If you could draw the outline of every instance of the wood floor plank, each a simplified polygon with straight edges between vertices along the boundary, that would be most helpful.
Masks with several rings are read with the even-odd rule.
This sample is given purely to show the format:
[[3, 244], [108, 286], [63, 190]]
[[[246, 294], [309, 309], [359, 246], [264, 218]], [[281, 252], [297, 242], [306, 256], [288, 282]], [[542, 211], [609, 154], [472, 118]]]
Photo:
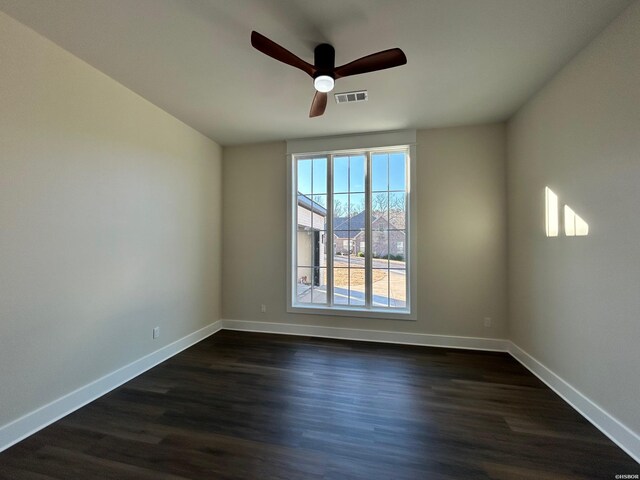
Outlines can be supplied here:
[[23, 468], [14, 468], [10, 466], [5, 464], [0, 467], [0, 480], [57, 480], [56, 478], [43, 474], [29, 471]]
[[225, 331], [221, 331], [0, 454], [0, 480], [105, 479], [161, 479], [386, 480], [518, 479], [531, 480], [613, 478], [616, 473], [640, 473], [640, 466], [508, 354]]

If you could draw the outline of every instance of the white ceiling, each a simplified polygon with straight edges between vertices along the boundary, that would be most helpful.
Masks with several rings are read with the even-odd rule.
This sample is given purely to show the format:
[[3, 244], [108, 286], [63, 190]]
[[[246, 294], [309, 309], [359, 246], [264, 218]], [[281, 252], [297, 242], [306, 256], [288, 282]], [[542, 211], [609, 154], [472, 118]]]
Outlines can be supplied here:
[[[222, 145], [393, 129], [437, 127], [499, 121], [509, 118], [547, 80], [627, 6], [632, 0], [79, 0], [0, 0], [0, 9], [30, 27]], [[255, 29], [313, 64], [313, 47], [325, 41], [334, 45], [338, 65], [386, 48], [401, 47], [409, 58], [407, 66], [338, 80], [335, 92], [368, 89], [369, 102], [337, 105], [331, 96], [325, 116], [309, 120], [308, 113], [314, 91], [311, 78], [254, 50], [250, 44], [250, 32]]]

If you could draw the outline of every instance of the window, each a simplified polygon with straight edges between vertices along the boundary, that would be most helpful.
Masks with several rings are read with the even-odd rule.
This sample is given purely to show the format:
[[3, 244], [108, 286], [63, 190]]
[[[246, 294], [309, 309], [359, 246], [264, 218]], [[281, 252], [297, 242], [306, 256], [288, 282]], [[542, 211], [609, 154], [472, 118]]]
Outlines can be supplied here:
[[301, 309], [307, 313], [322, 313], [326, 311], [378, 313], [405, 316], [411, 314], [411, 280], [412, 268], [410, 262], [410, 182], [411, 148], [407, 146], [330, 152], [319, 154], [291, 154], [291, 195], [292, 203], [290, 228], [291, 234], [290, 309]]

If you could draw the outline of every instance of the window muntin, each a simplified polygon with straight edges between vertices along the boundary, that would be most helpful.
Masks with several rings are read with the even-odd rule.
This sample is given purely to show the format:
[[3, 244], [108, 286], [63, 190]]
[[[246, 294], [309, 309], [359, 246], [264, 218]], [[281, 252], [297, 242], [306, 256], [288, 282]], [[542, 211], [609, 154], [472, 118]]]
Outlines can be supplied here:
[[369, 310], [382, 310], [399, 313], [409, 313], [408, 213], [409, 197], [409, 148], [395, 148], [343, 153], [330, 153], [319, 155], [293, 155], [294, 186], [297, 203], [293, 219], [293, 241], [294, 255], [292, 307], [300, 307]]

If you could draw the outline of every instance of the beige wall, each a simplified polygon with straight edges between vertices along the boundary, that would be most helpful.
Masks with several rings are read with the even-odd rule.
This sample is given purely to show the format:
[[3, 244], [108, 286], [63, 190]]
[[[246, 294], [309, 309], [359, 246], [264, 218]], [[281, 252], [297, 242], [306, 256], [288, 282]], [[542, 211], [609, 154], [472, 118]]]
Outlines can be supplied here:
[[[505, 128], [502, 124], [419, 131], [417, 151], [418, 239], [418, 321], [382, 320], [286, 313], [286, 163], [284, 142], [224, 148], [223, 168], [224, 188], [223, 199], [223, 318], [325, 326], [503, 338], [506, 333], [506, 281]], [[489, 329], [483, 326], [484, 316], [492, 316], [495, 325]], [[267, 304], [267, 313], [261, 313], [260, 304]], [[260, 242], [252, 232], [261, 232]]]
[[[640, 374], [640, 229], [640, 2], [635, 2], [522, 109], [509, 124], [509, 162], [508, 166], [510, 335], [513, 341], [629, 427], [640, 433]], [[590, 225], [589, 237], [546, 238], [544, 232], [543, 188], [548, 185], [558, 194], [561, 205], [568, 204]]]
[[[204, 326], [219, 318], [220, 265], [221, 151], [218, 145], [0, 12], [0, 379], [0, 426]], [[151, 334], [153, 326], [161, 326], [161, 337], [154, 341]]]

